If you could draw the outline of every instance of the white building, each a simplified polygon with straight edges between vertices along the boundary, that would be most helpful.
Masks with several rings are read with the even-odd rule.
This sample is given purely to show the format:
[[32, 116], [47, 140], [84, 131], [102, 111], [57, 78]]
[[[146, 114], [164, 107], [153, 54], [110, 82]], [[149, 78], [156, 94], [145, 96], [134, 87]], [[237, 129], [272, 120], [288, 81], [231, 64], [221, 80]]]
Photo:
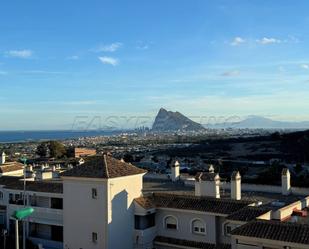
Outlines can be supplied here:
[[[302, 225], [284, 222], [292, 216], [305, 214], [302, 210], [309, 205], [309, 196], [293, 194], [293, 187], [289, 196], [283, 195], [279, 186], [279, 192], [255, 195], [251, 190], [249, 198], [247, 193], [241, 193], [239, 173], [233, 173], [231, 181], [238, 181], [231, 188], [231, 193], [221, 193], [220, 188], [220, 176], [213, 172], [204, 172], [196, 176], [195, 194], [176, 194], [171, 192], [143, 194], [143, 176], [146, 172], [132, 165], [108, 156], [90, 157], [84, 164], [65, 172], [60, 180], [27, 181], [27, 192], [26, 196], [27, 204], [33, 207], [35, 211], [27, 221], [27, 235], [29, 239], [47, 249], [133, 249], [220, 248], [246, 249], [261, 248], [304, 248], [308, 248], [309, 238], [303, 235], [309, 234], [309, 225]], [[14, 235], [13, 222], [10, 218], [14, 211], [22, 208], [23, 198], [22, 192], [23, 182], [15, 177], [2, 176], [0, 180], [0, 223], [9, 230], [9, 234]], [[262, 233], [268, 229], [282, 229], [286, 231], [279, 236]]]

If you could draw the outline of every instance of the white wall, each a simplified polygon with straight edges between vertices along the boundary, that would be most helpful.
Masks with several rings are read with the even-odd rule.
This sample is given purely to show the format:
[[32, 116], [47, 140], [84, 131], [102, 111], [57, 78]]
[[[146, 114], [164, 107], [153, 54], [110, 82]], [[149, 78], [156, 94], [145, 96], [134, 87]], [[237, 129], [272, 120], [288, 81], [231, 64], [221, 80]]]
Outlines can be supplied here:
[[[142, 192], [142, 174], [138, 175], [110, 179], [68, 178], [63, 179], [63, 185], [64, 199], [63, 203], [64, 221], [64, 249], [114, 249], [133, 248], [134, 238], [134, 199], [141, 196]], [[92, 188], [97, 188], [97, 199], [92, 199]], [[93, 232], [97, 233], [98, 237], [97, 243], [93, 243], [92, 236]]]
[[[192, 212], [182, 212], [181, 210], [163, 209], [158, 209], [156, 215], [156, 219], [157, 235], [181, 239], [197, 241], [209, 243], [216, 243], [216, 216], [209, 215]], [[192, 233], [192, 221], [197, 218], [205, 221], [206, 225], [206, 235], [199, 235]], [[172, 215], [178, 219], [178, 230], [165, 229], [164, 224], [164, 218], [169, 215]]]
[[109, 179], [108, 182], [108, 211], [108, 248], [111, 249], [133, 248], [135, 240], [134, 234], [134, 210], [135, 208], [133, 200], [141, 196], [142, 194], [143, 175], [141, 173], [140, 175], [136, 175], [117, 178]]
[[[103, 180], [93, 180], [89, 179], [85, 180], [79, 179], [75, 180], [67, 178], [64, 178], [63, 183], [63, 196], [64, 194], [63, 204], [64, 244], [64, 249], [105, 249], [107, 240], [106, 235], [107, 213], [107, 182]], [[92, 188], [97, 188], [97, 199], [92, 199]], [[92, 240], [92, 234], [93, 232], [97, 233], [98, 239], [95, 244]]]

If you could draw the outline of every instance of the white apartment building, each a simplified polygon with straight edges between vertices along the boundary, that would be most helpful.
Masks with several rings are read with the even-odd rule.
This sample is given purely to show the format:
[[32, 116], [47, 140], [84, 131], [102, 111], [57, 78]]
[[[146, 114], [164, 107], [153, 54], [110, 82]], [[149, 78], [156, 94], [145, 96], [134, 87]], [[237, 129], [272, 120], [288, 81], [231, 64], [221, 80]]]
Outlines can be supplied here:
[[[304, 194], [296, 194], [290, 184], [288, 170], [283, 170], [281, 187], [273, 186], [273, 192], [267, 188], [263, 191], [263, 187], [247, 192], [241, 190], [241, 176], [237, 171], [231, 176], [230, 192], [222, 191], [220, 183], [220, 176], [212, 171], [200, 173], [195, 177], [195, 189], [179, 194], [169, 190], [164, 192], [161, 187], [168, 182], [157, 182], [153, 185], [160, 185], [160, 191], [151, 193], [143, 188], [143, 178], [145, 171], [121, 160], [117, 160], [109, 156], [95, 156], [89, 158], [85, 163], [63, 173], [61, 180], [27, 181], [27, 188], [26, 195], [27, 205], [34, 207], [34, 212], [26, 222], [27, 226], [26, 232], [29, 239], [47, 249], [146, 249], [207, 248], [211, 249], [220, 248], [246, 249], [261, 248], [309, 248], [309, 225], [289, 222], [290, 220], [307, 222], [306, 209], [309, 204], [309, 197]], [[10, 234], [14, 235], [13, 223], [10, 217], [14, 211], [23, 207], [23, 182], [15, 177], [3, 176], [0, 180], [0, 222], [4, 228], [8, 229]], [[169, 184], [180, 186], [181, 180], [174, 183], [170, 180]]]

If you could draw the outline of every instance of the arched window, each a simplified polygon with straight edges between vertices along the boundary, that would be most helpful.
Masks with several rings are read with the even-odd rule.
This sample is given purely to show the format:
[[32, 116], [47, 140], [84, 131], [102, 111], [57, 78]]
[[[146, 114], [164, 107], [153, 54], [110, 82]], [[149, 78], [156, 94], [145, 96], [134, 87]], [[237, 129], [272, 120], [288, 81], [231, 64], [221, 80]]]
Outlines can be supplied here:
[[192, 222], [192, 233], [199, 234], [206, 234], [206, 226], [205, 222], [199, 219], [194, 219]]
[[164, 225], [166, 229], [177, 229], [178, 227], [178, 223], [177, 219], [173, 216], [166, 216], [164, 219]]

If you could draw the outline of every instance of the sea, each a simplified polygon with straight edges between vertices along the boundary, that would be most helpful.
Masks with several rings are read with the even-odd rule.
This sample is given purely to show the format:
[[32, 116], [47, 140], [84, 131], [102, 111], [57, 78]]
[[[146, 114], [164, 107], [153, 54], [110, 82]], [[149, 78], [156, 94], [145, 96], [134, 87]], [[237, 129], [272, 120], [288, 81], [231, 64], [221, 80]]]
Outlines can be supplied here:
[[89, 131], [78, 131], [60, 130], [50, 131], [52, 130], [48, 131], [0, 131], [0, 143], [26, 142], [34, 141], [53, 140], [61, 140], [78, 138], [83, 137], [106, 136], [116, 135], [122, 133], [122, 131], [114, 131], [116, 130], [110, 131], [97, 130]]

